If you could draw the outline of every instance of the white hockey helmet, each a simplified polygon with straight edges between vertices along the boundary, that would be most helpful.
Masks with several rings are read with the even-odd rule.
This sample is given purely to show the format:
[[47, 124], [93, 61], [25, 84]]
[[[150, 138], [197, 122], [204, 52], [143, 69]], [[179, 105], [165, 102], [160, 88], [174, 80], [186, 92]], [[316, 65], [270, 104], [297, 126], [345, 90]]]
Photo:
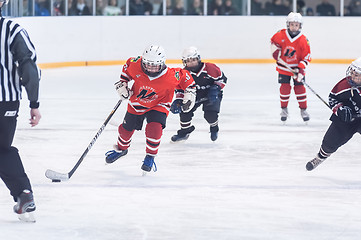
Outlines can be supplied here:
[[286, 19], [287, 28], [289, 28], [289, 23], [292, 22], [296, 22], [300, 23], [300, 29], [302, 28], [303, 22], [302, 15], [300, 13], [294, 12], [290, 12], [286, 18]]
[[199, 64], [201, 61], [201, 57], [197, 48], [193, 46], [192, 46], [185, 49], [184, 50], [182, 54], [182, 61], [184, 66], [186, 66], [186, 61], [189, 59], [198, 59]]
[[351, 76], [350, 81], [351, 84], [354, 85], [360, 86], [361, 84], [361, 57], [352, 62], [348, 68], [346, 72], [347, 77], [348, 76]]
[[[142, 68], [144, 72], [145, 73], [149, 76], [151, 77], [155, 77], [157, 76], [164, 70], [166, 58], [165, 51], [162, 46], [154, 45], [149, 45], [144, 51], [142, 57]], [[157, 69], [155, 70], [150, 70], [150, 68]]]

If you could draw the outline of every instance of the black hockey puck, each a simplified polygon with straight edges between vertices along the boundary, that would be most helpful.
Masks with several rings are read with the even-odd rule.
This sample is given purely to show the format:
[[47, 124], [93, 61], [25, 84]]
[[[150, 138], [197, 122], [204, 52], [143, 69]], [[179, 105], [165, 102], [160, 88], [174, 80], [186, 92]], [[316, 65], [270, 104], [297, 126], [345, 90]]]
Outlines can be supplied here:
[[52, 182], [61, 182], [61, 180], [57, 179], [53, 179]]

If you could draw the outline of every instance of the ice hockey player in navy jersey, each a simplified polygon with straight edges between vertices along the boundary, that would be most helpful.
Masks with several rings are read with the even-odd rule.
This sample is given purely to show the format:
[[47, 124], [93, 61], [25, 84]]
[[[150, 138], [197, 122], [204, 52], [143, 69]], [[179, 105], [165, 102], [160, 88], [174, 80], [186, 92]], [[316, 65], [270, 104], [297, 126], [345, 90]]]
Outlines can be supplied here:
[[181, 128], [177, 131], [177, 134], [171, 137], [171, 142], [177, 142], [187, 140], [189, 136], [195, 129], [191, 122], [195, 111], [201, 106], [204, 113], [205, 120], [209, 123], [210, 129], [210, 137], [212, 141], [216, 141], [218, 137], [218, 133], [219, 129], [218, 124], [218, 116], [220, 111], [220, 107], [223, 95], [223, 89], [226, 85], [227, 79], [223, 72], [215, 64], [201, 61], [201, 57], [196, 47], [190, 47], [183, 50], [182, 59], [184, 68], [190, 72], [196, 83], [197, 90], [196, 103], [192, 110], [186, 113], [181, 110], [183, 92], [179, 91], [176, 92], [176, 98], [173, 102], [171, 108], [172, 113], [179, 113], [180, 117], [180, 124]]
[[361, 57], [351, 63], [347, 70], [346, 77], [336, 84], [329, 95], [329, 103], [333, 113], [330, 119], [332, 122], [324, 136], [320, 149], [315, 158], [306, 164], [306, 170], [311, 171], [324, 161], [333, 153], [337, 151], [337, 149], [349, 141], [356, 132], [361, 133]]

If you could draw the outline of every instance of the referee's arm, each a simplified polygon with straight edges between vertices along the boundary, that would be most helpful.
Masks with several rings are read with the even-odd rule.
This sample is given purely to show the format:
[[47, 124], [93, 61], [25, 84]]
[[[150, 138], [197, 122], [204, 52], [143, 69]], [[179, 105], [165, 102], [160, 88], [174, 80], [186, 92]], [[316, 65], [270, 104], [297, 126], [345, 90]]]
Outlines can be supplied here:
[[37, 109], [39, 106], [38, 98], [39, 94], [39, 89], [40, 73], [37, 66], [35, 62], [36, 56], [35, 50], [28, 37], [21, 30], [14, 38], [12, 46], [10, 47], [14, 57], [14, 61], [18, 63], [18, 73], [20, 77], [21, 83], [25, 88], [30, 102], [30, 108]]

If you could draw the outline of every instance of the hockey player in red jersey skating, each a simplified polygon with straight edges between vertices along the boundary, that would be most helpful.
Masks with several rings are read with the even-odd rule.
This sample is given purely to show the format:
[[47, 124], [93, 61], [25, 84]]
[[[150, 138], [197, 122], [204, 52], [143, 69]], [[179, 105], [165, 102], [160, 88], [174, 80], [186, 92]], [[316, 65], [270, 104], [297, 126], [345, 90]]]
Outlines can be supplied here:
[[349, 141], [353, 136], [357, 132], [361, 134], [361, 57], [351, 63], [347, 70], [346, 77], [336, 84], [329, 95], [329, 104], [333, 112], [333, 113], [330, 119], [332, 122], [324, 136], [321, 146], [318, 153], [315, 158], [307, 163], [306, 170], [311, 171], [324, 161], [333, 153], [337, 151], [337, 149]]
[[189, 111], [182, 111], [181, 107], [183, 93], [181, 90], [177, 92], [177, 99], [172, 103], [171, 112], [180, 114], [180, 121], [181, 129], [177, 131], [176, 135], [172, 136], [171, 141], [173, 142], [177, 142], [188, 139], [189, 135], [196, 128], [192, 125], [191, 121], [197, 108], [201, 106], [204, 113], [204, 117], [210, 126], [210, 137], [212, 141], [217, 141], [219, 128], [218, 125], [218, 116], [223, 95], [223, 89], [226, 85], [227, 79], [222, 71], [215, 64], [202, 62], [198, 49], [194, 47], [190, 47], [183, 50], [182, 59], [184, 65], [184, 69], [189, 70], [195, 81], [197, 89], [196, 105]]
[[[165, 65], [166, 58], [164, 49], [161, 46], [151, 45], [144, 50], [142, 56], [129, 58], [123, 67], [120, 79], [115, 85], [116, 89], [119, 94], [121, 99], [129, 99], [127, 111], [123, 122], [118, 129], [119, 134], [117, 143], [114, 150], [106, 152], [106, 162], [110, 163], [127, 154], [134, 131], [142, 129], [144, 118], [148, 121], [145, 128], [146, 142], [146, 155], [141, 169], [148, 172], [152, 169], [153, 165], [156, 172], [156, 167], [153, 159], [157, 155], [161, 140], [162, 132], [166, 125], [166, 119], [168, 115], [174, 94], [176, 89], [182, 89], [185, 93], [182, 102], [182, 109], [186, 112], [191, 110], [195, 103], [195, 95], [196, 91], [193, 79], [189, 72], [180, 68], [170, 68]], [[131, 89], [127, 86], [131, 80], [133, 83]]]
[[[310, 53], [310, 46], [307, 38], [301, 32], [303, 22], [301, 14], [292, 12], [286, 17], [287, 29], [279, 30], [271, 39], [271, 50], [273, 58], [277, 61], [277, 65], [276, 69], [279, 73], [278, 78], [278, 82], [281, 84], [280, 89], [281, 115], [281, 121], [286, 121], [288, 116], [288, 106], [291, 90], [290, 80], [293, 79], [294, 90], [299, 106], [303, 120], [307, 122], [310, 118], [306, 110], [307, 108], [307, 101], [306, 90], [303, 83], [305, 80], [305, 69], [311, 60]], [[277, 60], [281, 59], [291, 67], [295, 71], [291, 71]]]

